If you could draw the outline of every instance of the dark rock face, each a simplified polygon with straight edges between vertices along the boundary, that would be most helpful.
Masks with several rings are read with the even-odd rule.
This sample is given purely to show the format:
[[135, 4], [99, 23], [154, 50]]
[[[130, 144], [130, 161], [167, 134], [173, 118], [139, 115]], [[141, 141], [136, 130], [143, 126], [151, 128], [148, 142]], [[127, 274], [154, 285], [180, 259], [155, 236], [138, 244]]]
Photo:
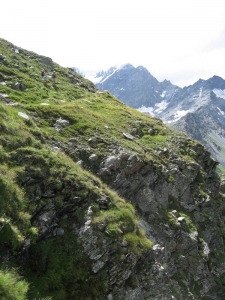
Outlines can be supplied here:
[[[196, 162], [188, 163], [178, 157], [168, 149], [164, 149], [160, 154], [168, 156], [170, 163], [169, 167], [157, 167], [152, 163], [147, 163], [136, 156], [120, 150], [113, 156], [107, 158], [100, 166], [99, 175], [115, 178], [109, 185], [122, 196], [132, 202], [138, 210], [141, 217], [139, 226], [145, 230], [146, 234], [155, 244], [151, 251], [137, 262], [133, 261], [134, 269], [128, 277], [135, 281], [135, 287], [124, 287], [120, 294], [116, 294], [116, 299], [196, 299], [194, 288], [201, 285], [201, 297], [207, 296], [211, 299], [223, 299], [225, 290], [219, 286], [212, 270], [218, 270], [218, 276], [223, 276], [224, 272], [223, 267], [218, 264], [210, 268], [206, 259], [217, 249], [223, 249], [223, 239], [217, 236], [215, 228], [221, 227], [224, 219], [220, 213], [225, 210], [225, 205], [220, 206], [220, 212], [218, 217], [218, 210], [213, 208], [212, 199], [219, 196], [219, 190], [218, 179], [214, 171], [216, 163], [203, 146], [198, 145], [190, 148], [196, 156]], [[197, 192], [197, 185], [192, 184], [198, 182], [202, 167], [210, 177], [207, 184], [211, 191], [211, 195], [206, 199]], [[188, 295], [177, 282], [185, 277], [185, 286], [189, 288]], [[182, 138], [178, 143], [178, 147], [183, 147], [186, 142]], [[190, 224], [189, 213], [194, 226]], [[177, 290], [174, 297], [173, 290]], [[162, 219], [163, 214], [168, 215]]]
[[[127, 250], [127, 243], [118, 240], [118, 247], [127, 253], [122, 262], [114, 261], [114, 254], [109, 241], [104, 235], [106, 228], [106, 223], [97, 224], [97, 229], [92, 223], [93, 213], [90, 205], [84, 224], [80, 227], [73, 225], [79, 235], [85, 253], [90, 260], [92, 271], [97, 275], [105, 269], [109, 275], [108, 292], [105, 296], [109, 299], [129, 300], [152, 299], [213, 299], [223, 300], [225, 292], [223, 287], [224, 281], [224, 263], [220, 263], [218, 259], [224, 249], [224, 238], [220, 231], [224, 226], [224, 220], [225, 206], [224, 197], [220, 192], [223, 188], [215, 171], [217, 162], [210, 157], [210, 153], [201, 144], [192, 144], [191, 140], [181, 137], [176, 140], [177, 149], [183, 148], [186, 153], [191, 153], [195, 160], [189, 162], [183, 159], [171, 148], [172, 144], [168, 143], [168, 148], [159, 149], [158, 154], [168, 160], [169, 164], [156, 165], [153, 160], [148, 162], [139, 156], [120, 147], [115, 146], [112, 154], [100, 159], [96, 174], [121, 196], [134, 205], [139, 216], [139, 229], [145, 231], [147, 237], [154, 242], [154, 246], [144, 255], [139, 257]], [[110, 205], [110, 199], [105, 197], [94, 200], [103, 210], [107, 210]], [[202, 193], [199, 189], [204, 178], [207, 194]], [[88, 159], [85, 168], [92, 168], [92, 160]], [[51, 234], [61, 234], [62, 230], [58, 228]], [[217, 199], [217, 205], [213, 200]], [[91, 153], [91, 149], [86, 150]]]

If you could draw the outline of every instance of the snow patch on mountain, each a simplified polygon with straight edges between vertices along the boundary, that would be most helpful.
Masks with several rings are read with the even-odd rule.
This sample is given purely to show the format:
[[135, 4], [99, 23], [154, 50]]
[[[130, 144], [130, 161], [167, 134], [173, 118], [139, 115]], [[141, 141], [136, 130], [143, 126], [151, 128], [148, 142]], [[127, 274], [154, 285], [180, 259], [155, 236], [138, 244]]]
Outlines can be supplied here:
[[95, 84], [100, 83], [104, 76], [102, 76], [96, 77], [96, 74], [85, 74], [85, 76], [84, 77], [88, 79]]
[[106, 77], [102, 76], [100, 81], [94, 83], [102, 83], [108, 79], [108, 78], [116, 73], [118, 69], [115, 69], [114, 71], [107, 76]]
[[142, 105], [141, 107], [137, 108], [137, 110], [143, 113], [148, 113], [152, 115], [152, 116], [156, 116], [154, 115], [162, 112], [167, 108], [168, 104], [168, 102], [164, 100], [162, 102], [158, 103], [155, 104], [154, 107], [147, 107]]
[[164, 100], [165, 101], [159, 102], [161, 103], [156, 103], [155, 105], [156, 109], [153, 110], [157, 113], [160, 113], [164, 111], [167, 107], [169, 103], [168, 102]]
[[104, 74], [102, 74], [102, 70], [87, 70], [76, 68], [74, 66], [73, 70], [82, 76], [90, 80], [91, 81], [95, 84], [100, 82], [104, 76]]
[[192, 111], [188, 110], [178, 110], [175, 115], [174, 115], [172, 120], [165, 122], [166, 123], [170, 123], [178, 121], [180, 119], [188, 113]]
[[225, 116], [225, 113], [218, 107], [216, 108], [219, 110], [219, 114], [220, 114], [224, 116]]
[[131, 64], [127, 63], [122, 63], [124, 64], [118, 64], [108, 69], [94, 70], [89, 70], [79, 69], [74, 67], [73, 69], [81, 75], [87, 79], [91, 81], [95, 84], [103, 83], [105, 81], [119, 70], [124, 69], [134, 68]]
[[165, 91], [164, 90], [160, 96], [163, 98], [164, 98], [167, 92]]
[[216, 95], [217, 97], [225, 99], [225, 88], [224, 90], [218, 89], [214, 88], [216, 89], [213, 89], [213, 91]]
[[154, 116], [154, 112], [153, 114], [154, 108], [152, 107], [146, 107], [142, 105], [139, 109], [138, 107], [137, 110], [143, 113], [147, 113], [152, 115], [153, 116]]

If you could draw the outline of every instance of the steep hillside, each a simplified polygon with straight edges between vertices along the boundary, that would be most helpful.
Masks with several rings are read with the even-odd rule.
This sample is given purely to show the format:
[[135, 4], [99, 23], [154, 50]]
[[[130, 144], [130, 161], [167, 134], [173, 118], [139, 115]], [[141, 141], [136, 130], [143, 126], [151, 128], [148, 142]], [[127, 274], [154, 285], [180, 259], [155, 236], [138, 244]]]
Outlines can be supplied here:
[[[1, 39], [0, 46], [0, 196], [0, 299], [80, 299], [124, 300], [165, 299], [225, 299], [224, 283], [225, 264], [224, 247], [224, 233], [225, 211], [224, 187], [215, 171], [217, 163], [210, 157], [210, 153], [198, 142], [170, 129], [159, 119], [145, 115], [125, 105], [109, 93], [98, 90], [93, 84], [70, 69], [60, 67], [50, 59], [17, 47]], [[52, 85], [49, 77], [45, 85], [41, 78], [41, 71], [44, 67], [50, 74], [55, 69], [57, 76], [56, 84]]]

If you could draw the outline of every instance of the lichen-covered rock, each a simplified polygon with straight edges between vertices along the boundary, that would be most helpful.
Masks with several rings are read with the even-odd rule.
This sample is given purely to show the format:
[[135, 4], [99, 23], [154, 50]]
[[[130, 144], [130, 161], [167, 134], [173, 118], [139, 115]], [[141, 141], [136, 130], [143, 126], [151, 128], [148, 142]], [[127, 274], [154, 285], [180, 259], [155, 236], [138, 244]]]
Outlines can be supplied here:
[[59, 132], [65, 127], [69, 126], [69, 124], [70, 124], [68, 120], [63, 119], [60, 117], [61, 118], [57, 119], [54, 125], [55, 130]]

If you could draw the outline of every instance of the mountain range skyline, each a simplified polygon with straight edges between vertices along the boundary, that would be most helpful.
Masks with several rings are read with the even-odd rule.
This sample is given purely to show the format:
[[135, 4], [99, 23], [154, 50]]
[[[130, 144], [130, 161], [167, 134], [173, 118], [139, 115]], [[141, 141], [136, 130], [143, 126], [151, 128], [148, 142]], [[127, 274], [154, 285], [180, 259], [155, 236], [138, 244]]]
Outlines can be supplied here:
[[[73, 67], [73, 69], [79, 73], [79, 74], [93, 82], [95, 84], [99, 84], [105, 81], [105, 74], [110, 74], [111, 76], [111, 73], [121, 69], [130, 65], [134, 68], [143, 68], [145, 69], [157, 80], [153, 73], [146, 66], [142, 65], [135, 66], [135, 65], [129, 62], [125, 63], [121, 63], [115, 64], [115, 65], [108, 68], [100, 69], [101, 68], [95, 69], [85, 69]], [[174, 84], [172, 84], [178, 87], [181, 88], [190, 86], [196, 83], [197, 81], [202, 80], [204, 81], [209, 79], [213, 77], [213, 76], [217, 76], [225, 80], [224, 78], [215, 73], [216, 74], [212, 74], [212, 76], [205, 79], [201, 78], [199, 78], [194, 82], [191, 84], [182, 87], [178, 85]], [[158, 81], [162, 83], [164, 81], [172, 83], [171, 82], [170, 78], [164, 78], [162, 81], [158, 80]], [[101, 80], [104, 78], [104, 81]]]

